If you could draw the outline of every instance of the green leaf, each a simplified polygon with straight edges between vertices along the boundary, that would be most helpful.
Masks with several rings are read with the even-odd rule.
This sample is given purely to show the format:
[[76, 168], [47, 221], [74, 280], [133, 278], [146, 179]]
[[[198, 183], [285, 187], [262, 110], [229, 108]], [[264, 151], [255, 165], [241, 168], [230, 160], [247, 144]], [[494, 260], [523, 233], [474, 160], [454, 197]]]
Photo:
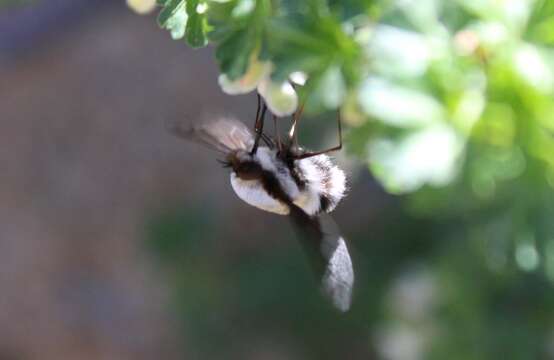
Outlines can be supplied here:
[[248, 12], [235, 10], [240, 8], [242, 2], [236, 0], [223, 3], [210, 2], [209, 21], [214, 31], [210, 33], [210, 41], [217, 43], [216, 56], [222, 73], [226, 74], [233, 81], [241, 76], [246, 72], [251, 57], [255, 50], [258, 54], [263, 51], [263, 56], [267, 57], [266, 48], [263, 46], [266, 34], [267, 21], [271, 13], [271, 3], [267, 0], [262, 0], [256, 1], [254, 9]]
[[185, 38], [187, 42], [191, 47], [195, 48], [202, 47], [207, 45], [208, 41], [206, 34], [207, 30], [207, 21], [205, 15], [198, 13], [198, 5], [201, 4], [205, 5], [205, 3], [202, 3], [198, 0], [188, 0], [186, 4], [186, 10], [189, 17], [186, 27], [186, 33]]
[[246, 30], [241, 30], [230, 34], [218, 47], [216, 51], [216, 57], [219, 62], [221, 72], [227, 74], [231, 80], [235, 80], [245, 73], [248, 67], [250, 56], [255, 47], [250, 40], [250, 34]]
[[164, 8], [160, 13], [158, 17], [158, 25], [164, 28], [167, 22], [175, 12], [177, 9], [185, 0], [165, 0]]

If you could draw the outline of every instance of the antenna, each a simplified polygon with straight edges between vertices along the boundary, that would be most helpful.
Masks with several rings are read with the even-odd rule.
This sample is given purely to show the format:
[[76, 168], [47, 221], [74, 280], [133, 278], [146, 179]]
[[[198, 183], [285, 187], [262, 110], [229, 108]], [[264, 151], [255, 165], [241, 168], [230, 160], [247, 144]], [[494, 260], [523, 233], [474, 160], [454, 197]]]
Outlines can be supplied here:
[[341, 109], [337, 110], [337, 119], [338, 135], [339, 145], [336, 146], [322, 151], [314, 152], [309, 152], [296, 156], [295, 157], [296, 160], [306, 159], [307, 158], [315, 156], [342, 149], [342, 134], [341, 119], [340, 110]]

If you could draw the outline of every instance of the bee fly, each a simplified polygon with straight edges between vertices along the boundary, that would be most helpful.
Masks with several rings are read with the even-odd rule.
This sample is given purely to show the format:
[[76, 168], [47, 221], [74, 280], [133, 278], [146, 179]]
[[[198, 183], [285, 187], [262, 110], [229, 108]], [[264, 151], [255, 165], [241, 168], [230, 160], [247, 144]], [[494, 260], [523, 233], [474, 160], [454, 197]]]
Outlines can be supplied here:
[[292, 124], [287, 140], [283, 144], [277, 132], [277, 117], [273, 116], [276, 132], [273, 138], [264, 134], [263, 129], [267, 107], [264, 103], [260, 112], [260, 97], [259, 94], [254, 134], [240, 121], [228, 119], [221, 119], [188, 128], [176, 125], [171, 130], [178, 136], [207, 146], [221, 153], [226, 158], [219, 162], [231, 169], [230, 180], [235, 193], [245, 202], [260, 209], [277, 214], [290, 216], [300, 236], [303, 247], [308, 254], [321, 281], [322, 291], [340, 311], [346, 311], [350, 308], [354, 276], [351, 259], [345, 242], [332, 219], [326, 214], [333, 210], [345, 194], [345, 176], [342, 170], [333, 164], [325, 153], [341, 149], [342, 143], [340, 117], [338, 119], [339, 145], [334, 148], [318, 152], [309, 152], [297, 145], [297, 127], [302, 107], [293, 115]]

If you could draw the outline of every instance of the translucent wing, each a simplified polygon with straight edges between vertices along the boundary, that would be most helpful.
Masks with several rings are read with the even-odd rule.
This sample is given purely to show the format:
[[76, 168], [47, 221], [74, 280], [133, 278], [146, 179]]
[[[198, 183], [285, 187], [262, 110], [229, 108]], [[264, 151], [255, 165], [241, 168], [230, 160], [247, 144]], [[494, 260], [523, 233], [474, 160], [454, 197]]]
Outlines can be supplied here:
[[244, 123], [234, 119], [224, 118], [221, 118], [208, 122], [192, 126], [185, 126], [179, 123], [169, 124], [168, 127], [169, 131], [176, 135], [187, 140], [202, 144], [212, 149], [225, 154], [235, 150], [249, 150], [253, 146], [254, 140], [253, 135]]
[[301, 208], [292, 206], [290, 215], [299, 233], [302, 245], [311, 261], [317, 275], [321, 282], [322, 291], [331, 301], [335, 307], [344, 312], [350, 308], [354, 281], [354, 273], [351, 258], [345, 242], [338, 230], [338, 227], [329, 215], [323, 214], [318, 217], [312, 217], [306, 214]]

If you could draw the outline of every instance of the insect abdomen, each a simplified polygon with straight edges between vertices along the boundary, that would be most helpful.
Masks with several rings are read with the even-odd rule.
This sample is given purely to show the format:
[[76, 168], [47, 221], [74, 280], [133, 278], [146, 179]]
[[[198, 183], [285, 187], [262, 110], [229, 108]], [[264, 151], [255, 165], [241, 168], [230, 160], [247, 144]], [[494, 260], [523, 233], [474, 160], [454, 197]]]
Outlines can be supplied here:
[[272, 196], [267, 192], [259, 180], [242, 180], [232, 171], [230, 178], [233, 189], [239, 198], [249, 204], [262, 210], [282, 215], [288, 215], [290, 211], [289, 207], [285, 204]]
[[[302, 201], [304, 206], [314, 202], [318, 202], [314, 213], [332, 211], [344, 196], [346, 188], [346, 178], [343, 172], [331, 162], [328, 156], [324, 155], [319, 155], [311, 158], [296, 161], [297, 172], [300, 174], [300, 178], [306, 183], [305, 188], [302, 192], [300, 198], [305, 197]], [[310, 208], [314, 208], [313, 204]]]

